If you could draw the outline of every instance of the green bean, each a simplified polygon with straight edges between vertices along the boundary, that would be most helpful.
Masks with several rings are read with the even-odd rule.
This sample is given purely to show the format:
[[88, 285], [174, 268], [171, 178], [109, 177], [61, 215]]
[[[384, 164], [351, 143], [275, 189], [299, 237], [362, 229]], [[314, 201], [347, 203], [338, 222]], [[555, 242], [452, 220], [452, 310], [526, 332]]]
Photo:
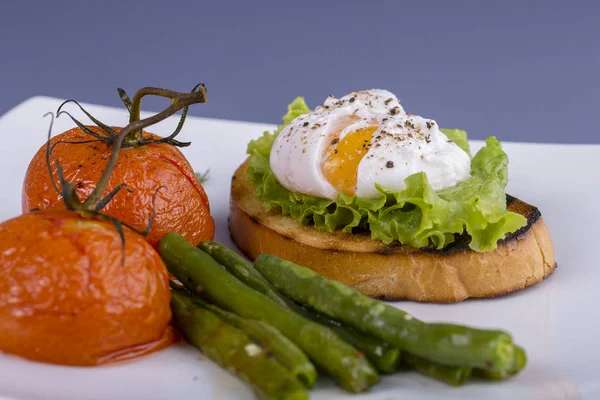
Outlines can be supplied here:
[[464, 326], [449, 324], [427, 324], [414, 318], [409, 314], [365, 295], [339, 282], [329, 280], [309, 269], [271, 255], [263, 254], [255, 260], [255, 266], [261, 274], [281, 292], [295, 301], [318, 311], [368, 334], [378, 338], [411, 353], [439, 364], [476, 367], [500, 371], [511, 370], [514, 349], [510, 335], [502, 331], [476, 329]]
[[159, 250], [169, 270], [188, 290], [201, 295], [213, 303], [245, 318], [260, 320], [272, 325], [302, 349], [320, 369], [332, 377], [343, 388], [352, 392], [362, 392], [379, 381], [378, 374], [368, 361], [353, 347], [341, 339], [332, 331], [314, 322], [308, 320], [288, 309], [281, 306], [259, 292], [250, 288], [228, 273], [209, 255], [191, 244], [175, 232], [165, 235], [159, 244]]
[[352, 328], [343, 325], [313, 310], [302, 307], [283, 295], [268, 281], [245, 259], [230, 249], [216, 242], [204, 241], [197, 246], [209, 254], [228, 271], [245, 284], [265, 295], [282, 306], [289, 308], [307, 318], [326, 326], [332, 330], [339, 336], [362, 352], [380, 372], [390, 373], [396, 370], [400, 362], [400, 350], [396, 347], [373, 337], [359, 332]]
[[378, 371], [384, 373], [390, 373], [395, 372], [400, 364], [401, 358], [401, 352], [398, 348], [372, 336], [366, 334], [332, 320], [328, 317], [313, 310], [307, 309], [303, 309], [306, 317], [312, 320], [328, 327], [336, 333], [341, 338], [352, 345], [365, 354]]
[[463, 384], [472, 376], [487, 380], [504, 380], [518, 373], [525, 367], [526, 361], [526, 353], [521, 347], [514, 345], [514, 352], [513, 367], [509, 370], [493, 370], [481, 368], [473, 368], [466, 366], [456, 366], [437, 364], [409, 353], [403, 353], [402, 358], [403, 365], [405, 365], [419, 373], [454, 386], [458, 386]]
[[472, 368], [467, 366], [458, 366], [444, 365], [433, 363], [428, 360], [422, 358], [409, 353], [404, 353], [401, 360], [412, 369], [421, 374], [443, 382], [453, 386], [459, 386], [465, 383], [471, 375]]
[[172, 291], [171, 304], [174, 324], [189, 342], [200, 350], [208, 357], [225, 369], [250, 385], [258, 397], [262, 399], [302, 400], [310, 398], [303, 386], [288, 370], [259, 347], [242, 331], [227, 323], [210, 311], [197, 305], [187, 296], [179, 291]]
[[273, 327], [264, 322], [250, 319], [246, 319], [218, 307], [203, 300], [200, 296], [188, 294], [196, 304], [212, 312], [229, 324], [241, 330], [256, 342], [284, 366], [299, 380], [309, 388], [314, 385], [317, 375], [316, 369], [305, 354], [292, 342]]
[[295, 305], [292, 301], [280, 294], [246, 259], [227, 247], [216, 242], [208, 241], [204, 241], [196, 246], [207, 253], [218, 262], [229, 272], [248, 286], [262, 293], [281, 306], [293, 309]]
[[473, 375], [483, 379], [494, 380], [502, 380], [510, 377], [518, 373], [523, 370], [525, 366], [527, 361], [527, 357], [524, 349], [519, 346], [515, 345], [514, 348], [513, 362], [511, 368], [507, 370], [476, 369], [474, 368]]

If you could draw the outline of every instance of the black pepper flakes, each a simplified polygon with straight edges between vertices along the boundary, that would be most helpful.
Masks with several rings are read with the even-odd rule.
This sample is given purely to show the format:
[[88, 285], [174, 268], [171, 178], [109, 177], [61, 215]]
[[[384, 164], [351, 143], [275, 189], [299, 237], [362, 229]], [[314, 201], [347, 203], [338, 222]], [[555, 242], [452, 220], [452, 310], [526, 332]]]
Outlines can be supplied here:
[[391, 115], [395, 115], [399, 113], [400, 111], [399, 107], [395, 107], [391, 109], [390, 112]]
[[335, 144], [339, 143], [339, 138], [335, 138], [331, 141], [331, 145], [335, 145]]
[[307, 127], [309, 124], [308, 120], [307, 122], [304, 122], [303, 125], [305, 127]]
[[431, 121], [427, 121], [426, 124], [427, 128], [430, 129], [431, 129], [432, 125]]
[[425, 138], [427, 144], [429, 144], [431, 141], [430, 135], [426, 135]]
[[393, 168], [394, 166], [394, 165], [393, 161], [387, 161], [386, 163], [386, 167], [389, 168]]
[[351, 97], [349, 100], [350, 103], [353, 103], [355, 101], [355, 97]]
[[392, 100], [393, 102], [393, 99], [391, 98], [387, 98], [389, 99], [385, 100], [384, 104], [387, 106]]

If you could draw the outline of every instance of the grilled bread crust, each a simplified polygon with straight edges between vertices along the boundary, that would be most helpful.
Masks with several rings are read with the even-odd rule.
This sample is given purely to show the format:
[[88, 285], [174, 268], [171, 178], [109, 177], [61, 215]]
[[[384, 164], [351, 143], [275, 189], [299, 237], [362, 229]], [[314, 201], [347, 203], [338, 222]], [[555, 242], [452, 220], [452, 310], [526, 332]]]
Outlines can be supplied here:
[[554, 250], [548, 229], [537, 208], [511, 196], [507, 196], [507, 208], [527, 217], [527, 225], [498, 242], [498, 249], [483, 253], [474, 252], [468, 246], [468, 238], [464, 236], [442, 250], [428, 249], [419, 249], [394, 243], [386, 244], [371, 239], [369, 233], [351, 234], [340, 232], [325, 232], [274, 212], [267, 212], [253, 193], [254, 186], [248, 181], [247, 160], [236, 172], [232, 179], [230, 206], [229, 227], [232, 238], [241, 251], [253, 260], [262, 253], [273, 254], [312, 269], [325, 276], [353, 287], [370, 296], [388, 299], [408, 299], [414, 301], [448, 303], [461, 301], [469, 297], [492, 297], [506, 294], [540, 282], [554, 271], [557, 265], [554, 258]]

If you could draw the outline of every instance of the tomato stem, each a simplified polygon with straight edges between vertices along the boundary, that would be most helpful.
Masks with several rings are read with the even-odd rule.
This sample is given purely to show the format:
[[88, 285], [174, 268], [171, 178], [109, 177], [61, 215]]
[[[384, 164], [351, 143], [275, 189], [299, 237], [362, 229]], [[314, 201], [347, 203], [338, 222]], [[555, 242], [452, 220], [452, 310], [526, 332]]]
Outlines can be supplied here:
[[[67, 209], [77, 212], [84, 217], [100, 216], [101, 210], [121, 188], [127, 189], [125, 184], [120, 185], [112, 192], [102, 199], [102, 195], [107, 188], [110, 177], [116, 165], [122, 147], [128, 147], [139, 146], [154, 143], [165, 143], [181, 147], [189, 145], [189, 143], [180, 142], [174, 139], [179, 133], [184, 123], [188, 107], [193, 104], [206, 102], [206, 87], [202, 84], [197, 84], [190, 93], [178, 92], [170, 90], [150, 87], [141, 88], [136, 94], [132, 102], [123, 89], [118, 89], [119, 95], [130, 112], [130, 123], [119, 132], [97, 120], [78, 103], [74, 100], [67, 100], [59, 106], [56, 116], [64, 114], [68, 115], [84, 133], [95, 138], [92, 140], [80, 141], [72, 143], [89, 143], [95, 141], [101, 141], [112, 148], [108, 163], [93, 191], [85, 201], [81, 202], [76, 193], [75, 186], [64, 179], [60, 162], [56, 159], [58, 178], [63, 190], [59, 190], [57, 183], [52, 179], [53, 188], [61, 193]], [[141, 133], [144, 128], [159, 122], [183, 109], [180, 120], [176, 129], [170, 136], [158, 139], [146, 139], [142, 137]], [[155, 95], [171, 99], [171, 104], [161, 112], [145, 119], [140, 120], [140, 108], [142, 98], [148, 95]], [[89, 129], [67, 112], [62, 110], [63, 106], [71, 102], [76, 104], [93, 122], [105, 132], [106, 136], [100, 135]], [[54, 115], [50, 113], [52, 117], [48, 134], [46, 153], [46, 161], [49, 171], [52, 177], [51, 161], [52, 149], [50, 139], [54, 119]]]
[[[140, 115], [142, 98], [149, 95], [159, 96], [171, 99], [172, 103], [176, 101], [178, 96], [182, 93], [165, 89], [150, 87], [146, 87], [139, 90], [134, 96], [130, 106], [130, 124], [140, 120]], [[125, 147], [138, 145], [144, 142], [142, 135], [142, 128], [136, 128], [127, 134], [123, 140], [123, 144]], [[192, 94], [196, 94], [199, 100], [196, 102], [206, 102], [206, 89], [204, 85], [200, 84], [195, 87], [192, 91]], [[184, 106], [178, 109], [185, 108], [184, 112], [187, 113], [187, 106]], [[123, 95], [119, 92], [119, 93], [123, 99]]]
[[[134, 99], [132, 110], [132, 116], [135, 112], [136, 108], [138, 118], [133, 120], [125, 127], [124, 127], [114, 139], [112, 146], [112, 151], [107, 165], [93, 191], [90, 195], [81, 205], [81, 211], [94, 213], [97, 212], [96, 207], [107, 187], [111, 175], [116, 165], [122, 145], [126, 139], [138, 132], [144, 128], [159, 122], [174, 114], [178, 111], [192, 104], [200, 103], [206, 101], [206, 91], [201, 91], [185, 93], [162, 89], [148, 87], [139, 90]], [[142, 97], [149, 94], [167, 97], [173, 99], [171, 105], [159, 113], [150, 117], [140, 120], [139, 117], [139, 105]]]

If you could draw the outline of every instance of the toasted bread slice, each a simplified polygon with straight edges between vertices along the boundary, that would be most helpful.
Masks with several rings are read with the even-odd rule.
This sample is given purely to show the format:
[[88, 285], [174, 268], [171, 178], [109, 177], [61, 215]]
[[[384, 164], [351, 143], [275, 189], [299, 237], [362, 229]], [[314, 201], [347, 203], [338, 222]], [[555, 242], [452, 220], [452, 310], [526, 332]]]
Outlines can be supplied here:
[[232, 238], [239, 248], [252, 260], [262, 253], [273, 254], [310, 268], [331, 279], [335, 279], [355, 288], [370, 296], [391, 299], [408, 299], [421, 302], [456, 302], [471, 297], [493, 297], [522, 289], [541, 281], [552, 273], [556, 267], [554, 251], [549, 232], [537, 208], [511, 196], [507, 196], [508, 209], [521, 214], [527, 218], [527, 225], [499, 242], [496, 250], [484, 253], [473, 252], [468, 246], [468, 238], [464, 238], [441, 250], [415, 248], [392, 243], [387, 245], [371, 239], [369, 233], [351, 234], [340, 232], [325, 232], [274, 212], [267, 212], [253, 193], [254, 186], [247, 179], [247, 160], [236, 172], [232, 179], [229, 225]]

